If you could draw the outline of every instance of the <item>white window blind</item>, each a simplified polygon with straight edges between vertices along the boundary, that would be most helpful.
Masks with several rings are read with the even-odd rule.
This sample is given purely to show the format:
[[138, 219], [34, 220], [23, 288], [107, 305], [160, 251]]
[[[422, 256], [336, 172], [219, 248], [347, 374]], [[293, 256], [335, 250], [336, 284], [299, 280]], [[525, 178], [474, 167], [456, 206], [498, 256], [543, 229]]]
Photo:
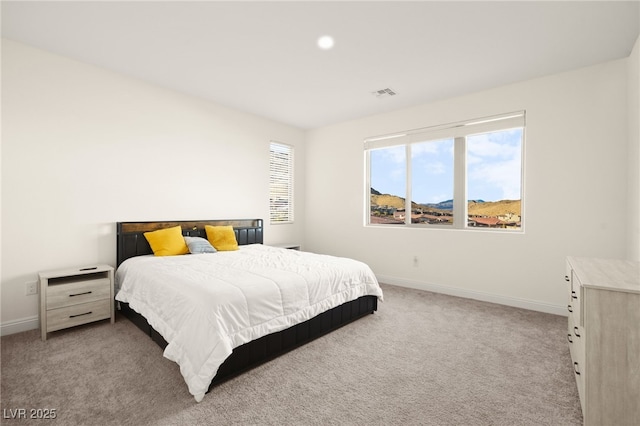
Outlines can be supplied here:
[[497, 130], [520, 127], [524, 127], [525, 123], [525, 111], [516, 112], [471, 120], [424, 128], [407, 131], [400, 133], [391, 134], [367, 138], [364, 142], [364, 148], [367, 150], [398, 145], [403, 145], [414, 142], [428, 140], [435, 140], [447, 138], [465, 137], [470, 135]]
[[294, 155], [292, 146], [276, 142], [270, 142], [270, 221], [272, 224], [283, 223], [290, 223], [294, 221], [293, 196], [293, 167]]

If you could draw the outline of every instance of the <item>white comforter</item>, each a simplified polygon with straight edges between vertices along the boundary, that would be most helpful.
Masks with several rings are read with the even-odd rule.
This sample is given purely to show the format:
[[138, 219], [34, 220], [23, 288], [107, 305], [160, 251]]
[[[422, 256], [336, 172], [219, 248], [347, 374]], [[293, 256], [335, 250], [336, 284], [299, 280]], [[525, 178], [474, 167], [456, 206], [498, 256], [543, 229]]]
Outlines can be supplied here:
[[143, 256], [129, 259], [122, 263], [116, 272], [116, 283], [119, 288], [116, 300], [128, 303], [132, 309], [143, 315], [168, 343], [163, 356], [177, 363], [191, 393], [197, 401], [201, 401], [219, 367], [236, 347], [255, 339], [305, 321], [331, 308], [365, 295], [384, 296], [375, 276], [366, 264], [351, 259], [322, 255], [255, 244], [241, 247], [239, 251], [165, 257]]

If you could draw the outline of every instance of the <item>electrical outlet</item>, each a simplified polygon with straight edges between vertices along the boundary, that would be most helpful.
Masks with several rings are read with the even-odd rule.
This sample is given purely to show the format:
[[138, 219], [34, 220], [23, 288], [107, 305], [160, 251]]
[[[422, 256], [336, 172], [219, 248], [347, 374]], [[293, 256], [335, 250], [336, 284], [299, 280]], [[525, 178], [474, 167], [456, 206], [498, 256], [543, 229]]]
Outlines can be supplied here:
[[38, 282], [36, 281], [30, 281], [32, 282], [27, 282], [25, 283], [26, 289], [26, 295], [36, 295], [38, 292]]

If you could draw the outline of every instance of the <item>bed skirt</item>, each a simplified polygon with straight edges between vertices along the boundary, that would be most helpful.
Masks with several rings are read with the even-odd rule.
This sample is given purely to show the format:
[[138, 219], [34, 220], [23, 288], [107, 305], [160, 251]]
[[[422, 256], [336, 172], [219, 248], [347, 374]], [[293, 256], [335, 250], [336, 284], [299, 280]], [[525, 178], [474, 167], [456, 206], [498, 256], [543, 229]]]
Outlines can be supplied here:
[[[270, 334], [235, 348], [232, 353], [219, 368], [209, 387], [209, 391], [215, 386], [248, 370], [305, 344], [359, 318], [374, 313], [377, 309], [377, 296], [363, 296], [355, 300], [348, 302], [324, 312], [304, 322], [281, 331]], [[167, 342], [147, 321], [144, 317], [132, 309], [125, 303], [119, 302], [121, 312], [163, 349], [167, 346]]]

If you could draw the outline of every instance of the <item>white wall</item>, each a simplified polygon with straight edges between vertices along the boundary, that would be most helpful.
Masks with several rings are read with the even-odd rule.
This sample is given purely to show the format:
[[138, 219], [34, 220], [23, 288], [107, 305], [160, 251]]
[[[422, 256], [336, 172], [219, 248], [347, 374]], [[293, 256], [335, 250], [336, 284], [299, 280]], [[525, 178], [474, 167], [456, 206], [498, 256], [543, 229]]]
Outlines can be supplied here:
[[[25, 282], [37, 280], [37, 271], [101, 263], [115, 264], [115, 221], [257, 218], [265, 218], [265, 243], [293, 242], [302, 242], [302, 220], [293, 225], [268, 226], [268, 146], [271, 139], [295, 145], [297, 161], [304, 162], [304, 131], [157, 87], [111, 72], [3, 39], [2, 46], [2, 222], [1, 320], [3, 334], [38, 327], [38, 296], [25, 296]], [[304, 216], [304, 191], [297, 190], [296, 214], [301, 220]], [[297, 167], [295, 179], [300, 190], [304, 187], [303, 167]]]
[[[352, 257], [368, 262], [383, 281], [563, 314], [566, 298], [562, 281], [565, 255], [639, 258], [639, 233], [627, 238], [629, 226], [638, 226], [640, 143], [638, 45], [627, 59], [319, 129], [305, 133], [297, 129], [148, 84], [13, 42], [2, 40], [2, 110], [1, 325], [3, 334], [37, 327], [37, 296], [24, 296], [24, 282], [34, 281], [39, 270], [97, 263], [115, 263], [115, 221], [267, 217], [268, 142], [272, 139], [296, 145], [296, 225], [269, 226], [266, 220], [266, 243], [299, 242], [309, 250]], [[510, 234], [470, 231], [364, 228], [364, 137], [518, 110], [527, 109], [525, 234]], [[419, 256], [418, 267], [413, 267], [413, 256]]]
[[640, 140], [640, 36], [628, 60], [628, 165], [628, 229], [627, 258], [630, 260], [640, 261]]
[[[627, 60], [613, 62], [394, 112], [369, 117], [311, 131], [307, 137], [307, 187], [306, 246], [309, 250], [353, 257], [368, 263], [383, 282], [439, 291], [551, 312], [565, 313], [564, 260], [567, 255], [625, 258], [627, 175]], [[365, 199], [363, 139], [367, 137], [514, 111], [522, 109], [527, 111], [525, 151], [525, 233], [517, 234], [477, 231], [427, 230], [363, 227]], [[413, 266], [413, 257], [418, 256], [418, 267]]]

